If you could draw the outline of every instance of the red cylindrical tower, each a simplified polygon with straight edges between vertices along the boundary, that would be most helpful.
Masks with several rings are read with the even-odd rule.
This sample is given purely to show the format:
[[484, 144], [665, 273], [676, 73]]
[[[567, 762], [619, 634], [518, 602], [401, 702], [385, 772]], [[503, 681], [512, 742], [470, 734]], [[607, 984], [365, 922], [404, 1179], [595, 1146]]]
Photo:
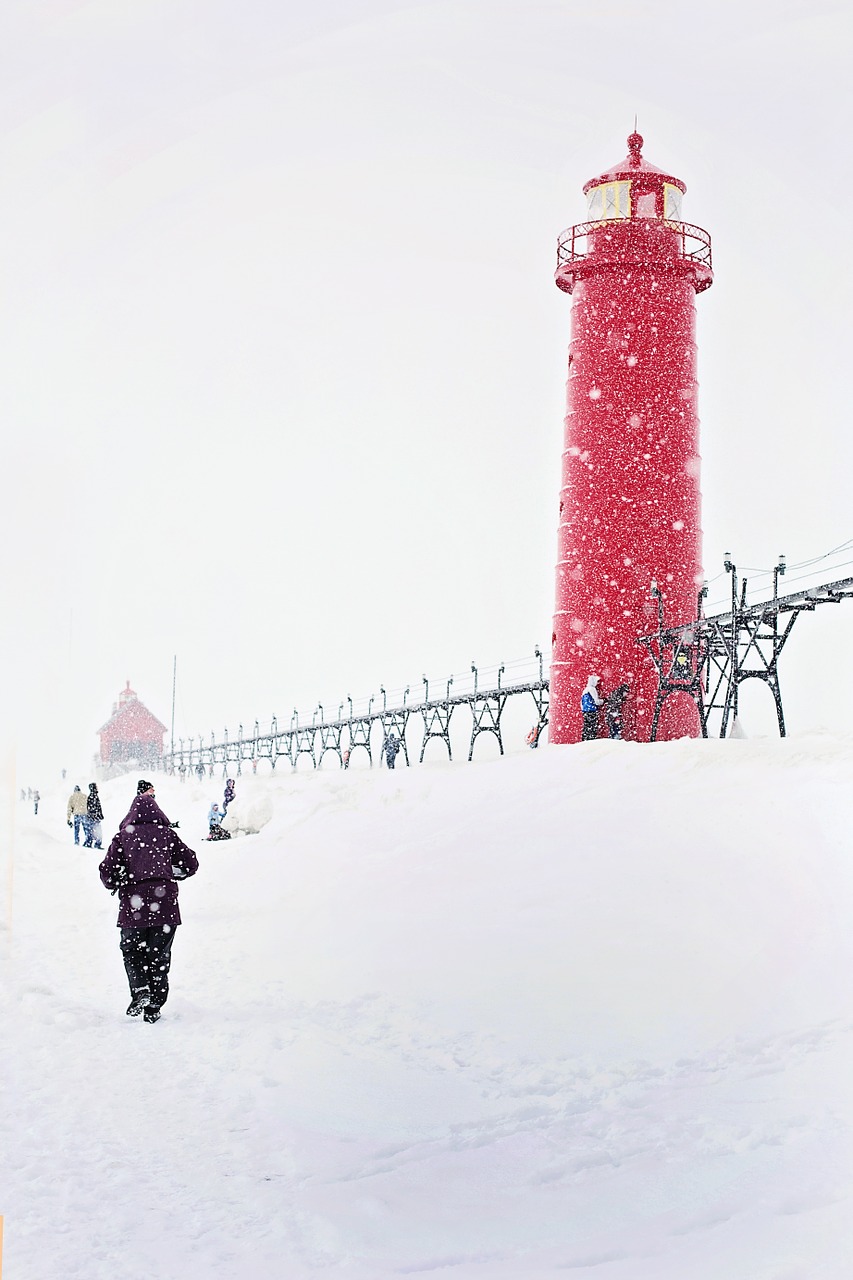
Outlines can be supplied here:
[[[623, 736], [648, 741], [658, 685], [647, 650], [636, 641], [657, 628], [657, 601], [650, 598], [651, 583], [658, 583], [668, 626], [695, 619], [702, 574], [694, 296], [712, 284], [710, 236], [680, 219], [685, 183], [648, 163], [641, 154], [643, 139], [634, 132], [626, 160], [585, 185], [589, 221], [565, 231], [558, 242], [557, 286], [573, 296], [550, 687], [550, 741], [561, 744], [581, 741], [581, 696], [591, 674], [599, 675], [602, 692], [627, 683]], [[673, 694], [663, 704], [657, 737], [697, 736], [700, 730], [696, 706], [686, 694]]]

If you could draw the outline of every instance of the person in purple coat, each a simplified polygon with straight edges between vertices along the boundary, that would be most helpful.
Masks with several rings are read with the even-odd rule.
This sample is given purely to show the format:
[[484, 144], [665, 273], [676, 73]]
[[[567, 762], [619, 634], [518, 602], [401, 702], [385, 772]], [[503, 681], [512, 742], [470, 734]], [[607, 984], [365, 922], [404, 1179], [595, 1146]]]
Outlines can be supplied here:
[[222, 808], [222, 817], [226, 816], [228, 805], [234, 801], [236, 792], [234, 779], [227, 779], [224, 791], [224, 800]]
[[195, 874], [198, 868], [196, 855], [176, 834], [173, 825], [157, 804], [153, 784], [140, 780], [135, 798], [98, 870], [104, 887], [119, 894], [120, 908], [117, 923], [120, 930], [120, 944], [131, 995], [127, 1015], [134, 1018], [143, 1012], [145, 1022], [156, 1022], [168, 996], [171, 952], [175, 929], [181, 923], [177, 882]]

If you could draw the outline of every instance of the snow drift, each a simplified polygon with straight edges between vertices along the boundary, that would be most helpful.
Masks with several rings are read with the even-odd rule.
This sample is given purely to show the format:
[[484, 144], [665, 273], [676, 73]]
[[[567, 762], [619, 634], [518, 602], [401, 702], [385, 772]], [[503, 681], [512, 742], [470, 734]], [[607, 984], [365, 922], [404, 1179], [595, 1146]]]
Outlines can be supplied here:
[[[97, 853], [73, 847], [63, 816], [69, 781], [44, 797], [38, 818], [18, 803], [13, 907], [3, 941], [1, 1187], [9, 1276], [281, 1280], [326, 1273], [361, 1280], [438, 1271], [462, 1278], [588, 1276], [600, 1280], [792, 1280], [847, 1276], [851, 1237], [851, 994], [851, 742], [820, 737], [782, 742], [599, 743], [543, 750], [487, 764], [239, 778], [239, 804], [271, 815], [260, 834], [201, 845], [207, 808], [222, 786], [158, 781], [158, 800], [200, 856], [200, 875], [183, 885], [170, 1000], [157, 1027], [130, 1023], [115, 926], [115, 903], [97, 882]], [[101, 788], [110, 832], [130, 803], [134, 783], [123, 778]]]

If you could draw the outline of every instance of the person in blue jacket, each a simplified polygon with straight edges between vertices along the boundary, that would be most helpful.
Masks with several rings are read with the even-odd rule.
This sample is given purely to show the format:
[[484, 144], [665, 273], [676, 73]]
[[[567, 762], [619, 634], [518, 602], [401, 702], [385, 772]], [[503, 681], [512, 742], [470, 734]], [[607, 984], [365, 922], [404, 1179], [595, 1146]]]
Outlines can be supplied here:
[[211, 806], [208, 816], [209, 834], [207, 838], [210, 840], [215, 840], [230, 839], [230, 833], [221, 825], [223, 820], [224, 815], [220, 810], [218, 803], [214, 802]]
[[591, 674], [581, 696], [580, 705], [583, 717], [582, 741], [594, 740], [598, 735], [598, 714], [603, 701], [598, 689], [600, 679], [599, 675]]

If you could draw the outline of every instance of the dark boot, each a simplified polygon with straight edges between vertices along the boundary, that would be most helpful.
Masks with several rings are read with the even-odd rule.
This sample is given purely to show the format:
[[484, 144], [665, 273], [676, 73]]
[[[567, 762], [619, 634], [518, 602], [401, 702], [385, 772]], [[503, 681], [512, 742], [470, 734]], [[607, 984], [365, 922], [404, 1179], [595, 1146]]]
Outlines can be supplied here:
[[128, 1017], [138, 1017], [149, 1006], [151, 999], [150, 988], [144, 987], [137, 990], [133, 995], [131, 1002], [126, 1011]]

